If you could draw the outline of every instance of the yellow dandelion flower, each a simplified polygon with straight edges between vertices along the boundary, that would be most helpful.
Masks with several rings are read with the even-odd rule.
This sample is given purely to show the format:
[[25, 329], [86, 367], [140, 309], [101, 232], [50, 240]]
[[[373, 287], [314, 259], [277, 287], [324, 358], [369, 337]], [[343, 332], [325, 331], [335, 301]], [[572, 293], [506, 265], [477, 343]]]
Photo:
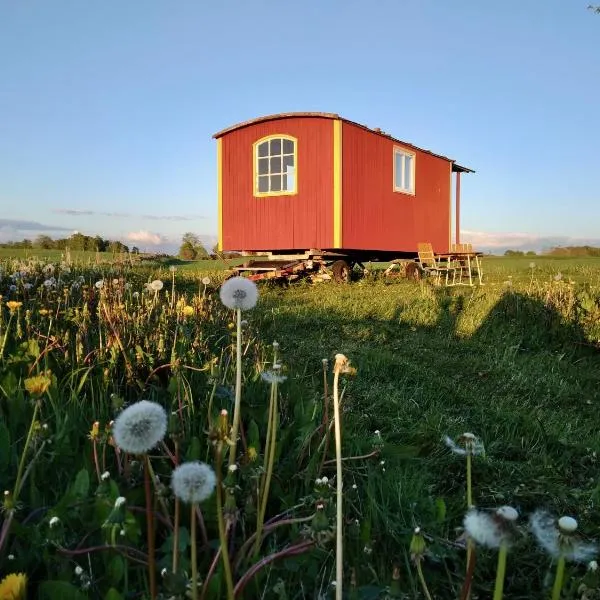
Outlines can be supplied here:
[[47, 391], [50, 386], [52, 381], [50, 376], [52, 372], [48, 371], [44, 374], [36, 375], [36, 376], [25, 379], [24, 384], [25, 384], [25, 388], [32, 396], [39, 397], [43, 395]]
[[252, 446], [250, 446], [247, 451], [248, 459], [252, 462], [253, 462], [257, 459], [258, 455], [256, 448]]
[[48, 315], [50, 311], [47, 309], [43, 308], [39, 310], [39, 314], [42, 316], [46, 316]]
[[99, 421], [95, 421], [93, 424], [89, 434], [89, 439], [93, 441], [97, 441], [99, 437], [99, 428], [100, 424]]
[[194, 308], [191, 306], [187, 305], [183, 307], [183, 314], [186, 316], [192, 316], [194, 313]]
[[22, 306], [22, 302], [12, 300], [5, 303], [11, 313], [13, 313]]
[[26, 592], [27, 576], [23, 573], [14, 573], [6, 576], [0, 583], [0, 600], [25, 600], [26, 596]]

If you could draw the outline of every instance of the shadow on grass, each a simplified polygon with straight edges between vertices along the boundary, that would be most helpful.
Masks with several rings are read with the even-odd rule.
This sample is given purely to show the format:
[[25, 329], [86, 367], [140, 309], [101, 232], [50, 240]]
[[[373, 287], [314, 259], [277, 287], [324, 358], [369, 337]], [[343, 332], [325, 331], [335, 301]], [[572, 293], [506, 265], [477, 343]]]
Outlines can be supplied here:
[[[572, 319], [565, 318], [551, 302], [509, 289], [492, 298], [492, 292], [452, 291], [413, 284], [349, 287], [273, 291], [262, 299], [258, 328], [265, 342], [277, 339], [296, 376], [284, 392], [293, 406], [298, 398], [317, 397], [322, 390], [321, 360], [344, 352], [358, 369], [357, 377], [344, 381], [344, 455], [367, 454], [374, 429], [383, 432], [386, 475], [382, 477], [380, 460], [363, 461], [347, 467], [345, 478], [358, 483], [363, 502], [351, 506], [348, 517], [370, 522], [372, 559], [362, 553], [364, 541], [349, 552], [360, 566], [357, 577], [369, 579], [370, 569], [383, 575], [407, 552], [412, 528], [418, 523], [431, 535], [433, 555], [429, 565], [436, 597], [454, 597], [461, 582], [464, 556], [452, 546], [465, 509], [464, 459], [451, 454], [442, 441], [445, 434], [453, 438], [467, 430], [478, 434], [486, 443], [487, 457], [474, 462], [475, 504], [488, 508], [510, 503], [524, 514], [543, 506], [557, 513], [585, 515], [585, 528], [600, 518], [596, 505], [600, 499], [595, 452], [600, 451], [600, 437], [596, 423], [599, 392], [600, 353], [589, 347], [584, 329]], [[505, 598], [536, 598], [543, 586], [541, 563], [550, 564], [528, 539], [518, 546], [520, 556]], [[496, 557], [483, 553], [475, 588], [482, 598], [491, 596]], [[462, 331], [465, 318], [478, 322], [468, 336]], [[446, 509], [440, 514], [440, 501]]]

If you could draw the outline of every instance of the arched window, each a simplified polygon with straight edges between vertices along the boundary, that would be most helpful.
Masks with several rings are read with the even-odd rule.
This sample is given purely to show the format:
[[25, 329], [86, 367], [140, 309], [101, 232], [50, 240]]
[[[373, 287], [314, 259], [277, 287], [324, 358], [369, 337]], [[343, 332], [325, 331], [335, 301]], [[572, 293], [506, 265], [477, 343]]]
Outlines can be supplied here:
[[290, 136], [278, 134], [257, 141], [254, 145], [254, 196], [268, 196], [291, 195], [297, 193], [297, 139]]

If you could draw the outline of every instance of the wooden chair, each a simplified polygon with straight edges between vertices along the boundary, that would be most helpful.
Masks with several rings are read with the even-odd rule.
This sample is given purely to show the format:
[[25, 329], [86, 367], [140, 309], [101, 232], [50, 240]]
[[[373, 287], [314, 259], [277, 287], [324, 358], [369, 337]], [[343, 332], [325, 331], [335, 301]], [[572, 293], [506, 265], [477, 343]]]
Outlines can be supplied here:
[[[445, 285], [455, 285], [456, 273], [457, 267], [453, 262], [449, 261], [443, 262], [436, 258], [433, 248], [431, 243], [418, 243], [418, 257], [422, 268], [426, 273], [435, 275], [438, 284], [440, 284], [442, 274], [445, 274]], [[452, 284], [449, 283], [449, 275], [452, 274]]]

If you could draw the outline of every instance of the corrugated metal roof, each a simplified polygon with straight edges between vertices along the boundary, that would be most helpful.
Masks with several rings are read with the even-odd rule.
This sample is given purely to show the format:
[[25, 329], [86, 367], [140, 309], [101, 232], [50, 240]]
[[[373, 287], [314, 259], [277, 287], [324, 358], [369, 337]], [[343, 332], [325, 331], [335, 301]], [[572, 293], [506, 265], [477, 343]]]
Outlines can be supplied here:
[[400, 140], [383, 131], [379, 128], [370, 128], [367, 126], [345, 118], [335, 113], [315, 112], [290, 112], [267, 115], [242, 122], [224, 129], [214, 134], [213, 138], [219, 138], [233, 131], [259, 123], [288, 118], [300, 118], [305, 117], [333, 119], [338, 119], [389, 139], [394, 142], [448, 161], [452, 163], [452, 170], [455, 172], [461, 172], [474, 173], [475, 171], [471, 169], [457, 164], [455, 160], [423, 148], [417, 146], [411, 143]]

